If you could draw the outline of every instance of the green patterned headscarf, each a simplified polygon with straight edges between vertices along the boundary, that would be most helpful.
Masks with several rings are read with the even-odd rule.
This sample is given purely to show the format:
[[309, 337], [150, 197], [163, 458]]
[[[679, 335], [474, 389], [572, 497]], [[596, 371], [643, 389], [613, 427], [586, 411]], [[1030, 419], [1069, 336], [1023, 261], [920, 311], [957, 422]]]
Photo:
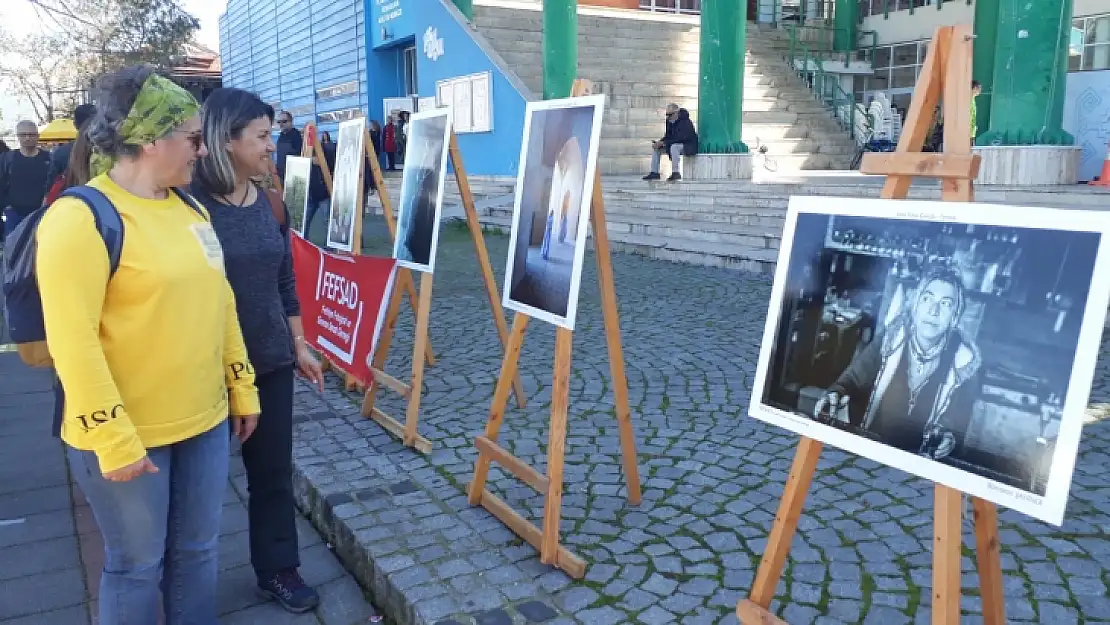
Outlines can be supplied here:
[[[126, 119], [121, 123], [118, 132], [124, 144], [138, 146], [149, 144], [163, 137], [198, 113], [200, 106], [196, 100], [189, 92], [167, 79], [156, 74], [152, 74], [145, 81]], [[91, 158], [91, 172], [94, 177], [110, 170], [115, 163], [116, 158], [96, 151]]]

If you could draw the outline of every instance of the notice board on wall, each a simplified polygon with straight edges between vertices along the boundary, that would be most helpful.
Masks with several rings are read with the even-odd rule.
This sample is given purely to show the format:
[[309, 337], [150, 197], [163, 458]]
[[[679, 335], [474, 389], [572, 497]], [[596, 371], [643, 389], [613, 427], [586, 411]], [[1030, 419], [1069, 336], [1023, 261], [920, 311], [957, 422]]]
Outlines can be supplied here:
[[492, 87], [490, 71], [473, 74], [437, 81], [436, 86], [436, 102], [438, 107], [452, 106], [453, 110], [453, 125], [456, 133], [492, 132]]

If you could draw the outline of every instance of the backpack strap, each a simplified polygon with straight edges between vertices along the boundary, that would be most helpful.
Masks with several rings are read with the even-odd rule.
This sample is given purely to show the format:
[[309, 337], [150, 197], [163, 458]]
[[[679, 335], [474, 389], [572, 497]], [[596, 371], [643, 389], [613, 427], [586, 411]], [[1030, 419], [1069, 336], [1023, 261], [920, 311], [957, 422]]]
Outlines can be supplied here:
[[119, 212], [109, 199], [100, 191], [90, 186], [78, 186], [67, 189], [62, 193], [60, 197], [71, 197], [83, 201], [89, 208], [92, 213], [96, 227], [104, 242], [109, 257], [110, 267], [110, 275], [114, 275], [119, 266], [122, 253], [124, 236], [124, 226]]
[[206, 221], [210, 221], [205, 211], [194, 197], [187, 192], [177, 187], [173, 187], [172, 190], [175, 195], [191, 208]]

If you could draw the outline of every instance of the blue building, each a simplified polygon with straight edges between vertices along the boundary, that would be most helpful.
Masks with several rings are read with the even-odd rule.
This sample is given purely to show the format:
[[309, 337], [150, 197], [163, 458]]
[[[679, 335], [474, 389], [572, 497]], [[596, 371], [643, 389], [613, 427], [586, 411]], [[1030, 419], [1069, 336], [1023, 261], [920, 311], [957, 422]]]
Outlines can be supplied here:
[[340, 122], [361, 116], [384, 123], [391, 109], [411, 110], [453, 104], [456, 130], [469, 173], [481, 175], [514, 175], [517, 166], [527, 90], [486, 45], [477, 42], [467, 21], [448, 0], [229, 0], [226, 12], [219, 19], [224, 86], [251, 90], [275, 107], [292, 113], [297, 128], [314, 121], [322, 131], [334, 131]]

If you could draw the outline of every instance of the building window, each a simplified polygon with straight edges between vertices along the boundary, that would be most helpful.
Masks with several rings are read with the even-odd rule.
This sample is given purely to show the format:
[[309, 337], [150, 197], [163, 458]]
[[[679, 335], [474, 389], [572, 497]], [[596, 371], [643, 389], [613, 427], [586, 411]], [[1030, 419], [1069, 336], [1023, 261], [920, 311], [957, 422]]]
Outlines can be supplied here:
[[492, 130], [492, 84], [490, 72], [483, 72], [436, 82], [436, 107], [452, 107], [453, 129], [459, 133], [488, 132]]
[[344, 109], [320, 113], [318, 117], [321, 123], [329, 123], [333, 122], [337, 123], [359, 118], [364, 116], [363, 111], [358, 106], [353, 108]]
[[700, 14], [701, 8], [701, 0], [640, 0], [640, 9], [656, 12], [691, 14]]
[[1069, 71], [1093, 71], [1110, 69], [1110, 14], [1103, 14], [1073, 20], [1069, 45]]
[[876, 92], [884, 93], [893, 106], [903, 113], [908, 109], [917, 80], [928, 51], [930, 41], [917, 41], [876, 47], [873, 64], [874, 72], [871, 76], [855, 77], [853, 81], [853, 88], [857, 102], [868, 107]]
[[900, 11], [916, 10], [928, 7], [937, 7], [938, 3], [943, 4], [955, 1], [956, 0], [859, 0], [859, 13], [861, 17], [878, 16], [882, 16]]
[[358, 92], [358, 80], [322, 88], [317, 90], [317, 95], [318, 99], [324, 99], [333, 98], [345, 95], [353, 94]]
[[315, 110], [315, 106], [312, 104], [308, 104], [287, 108], [285, 111], [295, 118], [298, 117], [310, 116], [314, 114]]

